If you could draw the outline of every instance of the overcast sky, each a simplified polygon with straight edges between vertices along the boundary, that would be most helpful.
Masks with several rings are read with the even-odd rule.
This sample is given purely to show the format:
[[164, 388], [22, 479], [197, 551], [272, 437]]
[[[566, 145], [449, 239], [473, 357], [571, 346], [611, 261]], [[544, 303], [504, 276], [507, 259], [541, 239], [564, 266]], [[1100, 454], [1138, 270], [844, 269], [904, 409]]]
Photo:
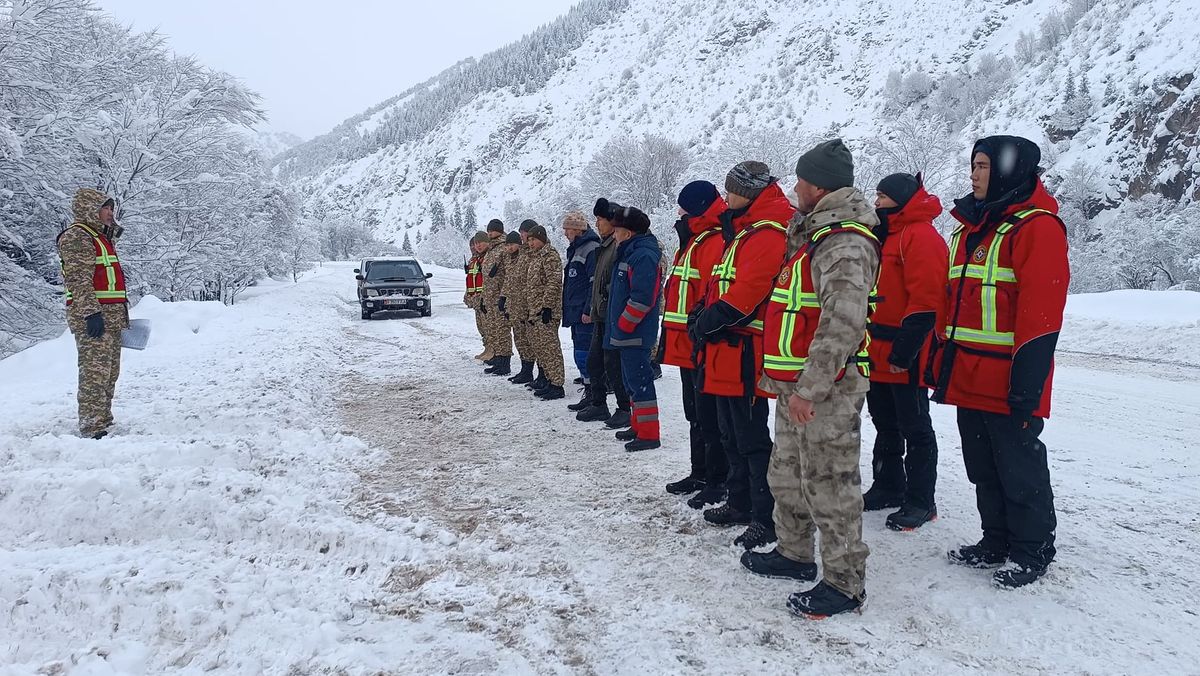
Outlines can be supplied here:
[[465, 57], [478, 56], [513, 41], [567, 11], [574, 0], [526, 0], [503, 2], [480, 0], [449, 0], [418, 2], [410, 0], [342, 0], [333, 3], [314, 0], [97, 0], [97, 4], [118, 20], [141, 30], [160, 29], [176, 52], [195, 55], [205, 64], [234, 74], [262, 95], [273, 130], [295, 132], [306, 139], [324, 132], [345, 119], [433, 75]]

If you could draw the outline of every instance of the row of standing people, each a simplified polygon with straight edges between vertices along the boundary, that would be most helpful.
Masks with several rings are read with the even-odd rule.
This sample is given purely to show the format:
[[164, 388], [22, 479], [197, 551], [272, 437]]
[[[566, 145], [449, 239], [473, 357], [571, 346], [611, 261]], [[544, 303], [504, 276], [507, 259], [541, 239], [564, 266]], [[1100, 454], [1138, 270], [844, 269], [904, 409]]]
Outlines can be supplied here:
[[[1012, 589], [1040, 579], [1055, 556], [1055, 518], [1045, 447], [1038, 438], [1049, 411], [1054, 352], [1069, 280], [1065, 230], [1039, 177], [1040, 150], [1026, 138], [997, 136], [979, 140], [971, 155], [972, 193], [956, 201], [952, 214], [959, 223], [947, 245], [931, 224], [943, 208], [914, 175], [893, 174], [878, 184], [874, 208], [854, 186], [853, 158], [839, 139], [819, 145], [797, 161], [794, 209], [765, 164], [749, 161], [735, 166], [726, 177], [724, 198], [711, 182], [693, 181], [680, 194], [679, 247], [664, 288], [644, 213], [600, 200], [594, 209], [605, 247], [616, 241], [611, 282], [603, 278], [603, 257], [595, 270], [589, 316], [607, 301], [586, 366], [592, 401], [578, 416], [605, 405], [606, 387], [596, 385], [600, 373], [633, 390], [633, 429], [625, 433], [635, 449], [658, 447], [657, 403], [647, 361], [661, 311], [662, 331], [658, 360], [680, 368], [691, 447], [691, 472], [666, 490], [691, 496], [687, 502], [717, 526], [746, 526], [735, 542], [746, 548], [741, 564], [758, 575], [818, 583], [789, 597], [788, 608], [806, 617], [823, 617], [860, 608], [865, 599], [865, 563], [869, 552], [861, 536], [862, 510], [899, 508], [886, 519], [890, 529], [907, 532], [935, 520], [937, 444], [929, 413], [929, 399], [956, 406], [967, 477], [975, 486], [983, 538], [947, 552], [951, 563], [996, 570], [992, 583]], [[876, 429], [872, 487], [863, 495], [859, 471], [861, 409], [866, 402]], [[778, 399], [772, 440], [767, 400]], [[821, 567], [814, 555], [819, 530]]]

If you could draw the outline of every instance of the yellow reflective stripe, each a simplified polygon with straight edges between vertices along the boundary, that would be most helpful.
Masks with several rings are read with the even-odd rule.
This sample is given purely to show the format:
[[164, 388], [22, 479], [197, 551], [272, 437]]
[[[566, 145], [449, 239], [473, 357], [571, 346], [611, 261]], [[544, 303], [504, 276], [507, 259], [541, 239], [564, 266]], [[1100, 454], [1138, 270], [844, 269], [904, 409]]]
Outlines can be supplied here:
[[[981, 265], [970, 264], [966, 266], [960, 265], [951, 267], [949, 275], [951, 279], [956, 279], [962, 276], [973, 279], [987, 280], [987, 266]], [[1015, 271], [1011, 268], [1005, 268], [997, 266], [993, 270], [993, 281], [997, 281], [1016, 282]], [[963, 275], [963, 268], [966, 267], [966, 274]]]
[[685, 313], [669, 312], [664, 312], [664, 322], [669, 323], [687, 325], [688, 315]]
[[957, 326], [948, 326], [947, 333], [956, 341], [973, 342], [991, 345], [1006, 346], [1013, 346], [1015, 342], [1015, 335], [1011, 332], [986, 331]]
[[807, 361], [807, 357], [782, 356], [772, 355], [764, 355], [764, 366], [775, 370], [790, 371], [802, 371]]

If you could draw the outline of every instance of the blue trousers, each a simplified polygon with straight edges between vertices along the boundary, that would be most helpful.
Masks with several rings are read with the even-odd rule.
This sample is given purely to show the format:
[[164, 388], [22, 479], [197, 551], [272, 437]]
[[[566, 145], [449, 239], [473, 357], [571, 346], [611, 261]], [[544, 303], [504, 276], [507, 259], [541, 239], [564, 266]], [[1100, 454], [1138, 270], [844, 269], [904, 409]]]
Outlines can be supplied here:
[[654, 382], [654, 374], [651, 362], [651, 348], [623, 348], [619, 349], [623, 378], [631, 403], [633, 428], [639, 439], [658, 440], [660, 432], [659, 425], [659, 413]]
[[570, 326], [573, 349], [573, 358], [579, 372], [583, 378], [585, 383], [591, 383], [591, 375], [588, 368], [588, 360], [594, 329], [594, 324], [579, 324]]

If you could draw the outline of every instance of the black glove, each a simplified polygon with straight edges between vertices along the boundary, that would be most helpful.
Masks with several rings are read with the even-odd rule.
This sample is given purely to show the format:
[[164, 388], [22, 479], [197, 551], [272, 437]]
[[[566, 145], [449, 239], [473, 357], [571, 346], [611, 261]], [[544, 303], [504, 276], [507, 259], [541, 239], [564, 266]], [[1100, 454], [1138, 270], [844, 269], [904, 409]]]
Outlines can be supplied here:
[[86, 332], [89, 337], [95, 339], [101, 338], [104, 334], [105, 330], [105, 324], [103, 316], [99, 311], [90, 315], [85, 318], [86, 324]]
[[498, 300], [498, 310], [503, 313], [506, 309], [506, 297], [502, 296]]
[[549, 308], [542, 308], [540, 311], [540, 315], [542, 323], [546, 325], [550, 325], [552, 318], [552, 310]]
[[488, 275], [489, 278], [494, 278], [498, 273], [498, 263], [494, 263], [489, 270]]

